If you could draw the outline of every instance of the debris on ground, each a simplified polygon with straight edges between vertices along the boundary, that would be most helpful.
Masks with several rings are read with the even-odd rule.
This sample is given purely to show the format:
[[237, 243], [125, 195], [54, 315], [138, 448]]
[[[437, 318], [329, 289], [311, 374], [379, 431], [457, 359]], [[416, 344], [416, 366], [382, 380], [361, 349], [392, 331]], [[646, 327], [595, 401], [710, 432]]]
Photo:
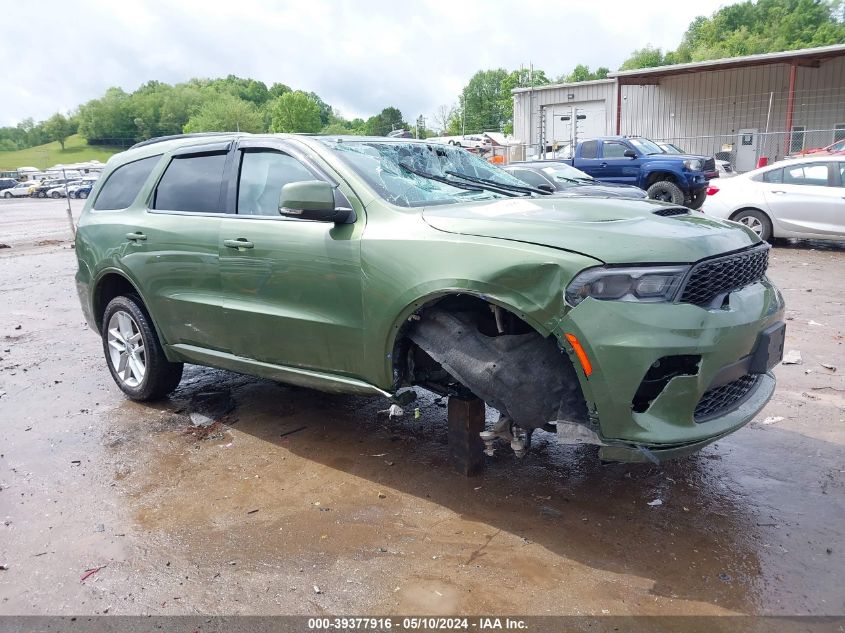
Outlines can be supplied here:
[[214, 419], [197, 412], [190, 413], [190, 417], [192, 425], [196, 427], [203, 428], [211, 426], [215, 421]]
[[101, 533], [105, 531], [105, 527], [104, 524], [100, 523], [102, 524], [97, 524], [94, 531], [98, 533]]
[[184, 435], [193, 437], [199, 440], [218, 439], [222, 439], [223, 435], [222, 430], [222, 425], [217, 421], [213, 421], [212, 424], [205, 426], [196, 426], [192, 424], [184, 431]]
[[837, 367], [835, 365], [824, 363], [819, 363], [822, 367], [831, 371], [831, 372], [835, 372], [837, 371]]
[[108, 565], [103, 565], [96, 567], [87, 569], [83, 575], [81, 576], [80, 581], [83, 582], [88, 578], [107, 566]]
[[299, 432], [307, 428], [307, 426], [301, 426], [284, 432], [280, 434], [279, 438], [283, 437]]
[[257, 513], [260, 510], [257, 508], [255, 509], [249, 510], [247, 513], [248, 515]]
[[817, 322], [813, 320], [809, 320], [811, 321], [808, 321], [808, 325], [813, 326], [824, 326], [824, 324]]
[[0, 249], [6, 249], [13, 248], [9, 245], [4, 243], [0, 243]]
[[323, 593], [321, 589], [317, 585], [313, 585], [313, 590], [315, 594], [321, 594]]
[[767, 425], [773, 424], [781, 421], [785, 419], [783, 416], [770, 416], [765, 418], [762, 422], [762, 424]]
[[381, 492], [378, 493], [378, 498], [380, 499], [384, 499], [388, 496], [385, 493]]
[[0, 570], [4, 571], [9, 569], [9, 566], [6, 564], [0, 564]]
[[655, 507], [662, 506], [663, 502], [663, 501], [659, 498], [647, 503], [648, 506]]
[[803, 362], [800, 351], [796, 350], [789, 350], [784, 356], [782, 362], [783, 365], [795, 364], [798, 365], [802, 364]]

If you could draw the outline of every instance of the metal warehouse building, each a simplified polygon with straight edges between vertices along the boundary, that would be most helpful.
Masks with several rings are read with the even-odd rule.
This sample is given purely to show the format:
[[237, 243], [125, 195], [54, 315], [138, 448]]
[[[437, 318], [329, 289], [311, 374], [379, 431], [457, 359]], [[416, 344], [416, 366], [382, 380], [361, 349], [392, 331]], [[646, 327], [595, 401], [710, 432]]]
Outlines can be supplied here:
[[732, 161], [738, 171], [752, 170], [761, 156], [770, 162], [804, 149], [826, 146], [845, 137], [845, 45], [823, 47], [617, 72], [605, 80], [514, 89], [514, 136], [535, 149], [561, 146], [573, 141], [608, 134], [638, 135], [673, 143], [691, 153], [711, 155], [721, 152], [721, 157]]

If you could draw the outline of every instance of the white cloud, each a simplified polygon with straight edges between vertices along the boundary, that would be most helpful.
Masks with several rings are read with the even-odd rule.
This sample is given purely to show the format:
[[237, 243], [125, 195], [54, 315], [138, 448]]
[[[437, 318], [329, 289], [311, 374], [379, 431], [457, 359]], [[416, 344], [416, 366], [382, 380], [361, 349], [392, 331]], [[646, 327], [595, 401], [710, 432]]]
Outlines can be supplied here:
[[[431, 116], [439, 104], [456, 101], [459, 91], [477, 69], [501, 67], [511, 69], [532, 63], [554, 77], [570, 71], [577, 63], [617, 68], [633, 49], [649, 44], [674, 49], [690, 21], [697, 15], [711, 13], [724, 3], [717, 0], [700, 0], [695, 3], [661, 0], [639, 3], [621, 0], [581, 3], [532, 0], [394, 1], [313, 0], [290, 2], [184, 0], [179, 2], [156, 0], [124, 2], [91, 1], [39, 3], [37, 29], [5, 29], [0, 42], [0, 58], [17, 62], [6, 65], [0, 88], [0, 125], [10, 125], [30, 115], [39, 121], [57, 111], [67, 111], [117, 85], [130, 92], [151, 78], [172, 83], [199, 76], [214, 77], [234, 74], [315, 92], [347, 116], [368, 116], [388, 105], [396, 105], [410, 121], [421, 113]], [[31, 10], [22, 2], [5, 7], [4, 22], [32, 24]]]

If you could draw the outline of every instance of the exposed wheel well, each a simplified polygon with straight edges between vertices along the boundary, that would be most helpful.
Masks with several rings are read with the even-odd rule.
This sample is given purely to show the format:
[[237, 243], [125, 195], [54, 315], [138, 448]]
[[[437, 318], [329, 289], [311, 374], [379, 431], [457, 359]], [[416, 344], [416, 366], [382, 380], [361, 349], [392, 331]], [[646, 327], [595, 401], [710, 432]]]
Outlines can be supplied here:
[[105, 309], [109, 302], [116, 297], [122, 295], [132, 295], [139, 296], [137, 289], [133, 286], [131, 282], [121, 275], [116, 273], [109, 273], [102, 278], [98, 283], [94, 291], [93, 308], [95, 320], [98, 330], [102, 330], [102, 320]]
[[667, 172], [655, 172], [648, 175], [646, 182], [646, 189], [651, 186], [657, 182], [662, 181], [666, 181], [671, 182], [677, 184], [677, 179], [674, 174]]

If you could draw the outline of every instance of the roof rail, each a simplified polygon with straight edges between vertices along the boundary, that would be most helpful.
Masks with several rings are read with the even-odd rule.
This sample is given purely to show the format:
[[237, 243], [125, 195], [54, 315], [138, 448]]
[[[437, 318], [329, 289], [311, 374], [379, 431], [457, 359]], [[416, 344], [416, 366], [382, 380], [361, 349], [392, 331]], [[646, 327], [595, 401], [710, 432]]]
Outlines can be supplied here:
[[192, 133], [172, 135], [151, 138], [137, 143], [128, 148], [129, 150], [171, 140], [186, 138], [195, 138], [221, 136], [235, 134], [234, 132], [204, 132], [200, 133]]

